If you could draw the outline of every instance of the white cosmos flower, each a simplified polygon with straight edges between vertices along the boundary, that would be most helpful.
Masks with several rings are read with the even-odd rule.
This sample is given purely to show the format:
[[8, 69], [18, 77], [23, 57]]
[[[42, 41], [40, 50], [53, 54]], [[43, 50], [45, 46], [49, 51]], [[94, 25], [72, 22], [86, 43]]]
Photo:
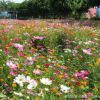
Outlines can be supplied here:
[[37, 82], [33, 79], [31, 79], [27, 87], [27, 89], [32, 89], [37, 87]]
[[64, 52], [67, 53], [71, 53], [72, 52], [71, 49], [64, 49]]
[[49, 91], [49, 89], [47, 88], [45, 88], [45, 91]]
[[22, 97], [23, 95], [21, 92], [17, 93], [19, 92], [14, 92], [15, 95]]
[[23, 87], [23, 83], [26, 82], [26, 79], [24, 75], [20, 75], [20, 74], [14, 79], [14, 83], [16, 83], [20, 85], [22, 87]]
[[30, 78], [30, 76], [27, 76], [26, 78], [26, 82], [30, 83], [27, 85], [27, 89], [32, 89], [37, 87], [37, 83], [36, 80]]
[[30, 76], [27, 76], [26, 78], [26, 82], [28, 82], [28, 84], [31, 80]]
[[68, 93], [70, 89], [71, 88], [64, 85], [60, 85], [61, 91], [65, 93]]
[[31, 57], [27, 57], [27, 60], [32, 61], [34, 59]]
[[51, 85], [52, 84], [52, 80], [51, 80], [47, 78], [43, 78], [39, 80], [41, 81], [40, 82], [45, 85]]

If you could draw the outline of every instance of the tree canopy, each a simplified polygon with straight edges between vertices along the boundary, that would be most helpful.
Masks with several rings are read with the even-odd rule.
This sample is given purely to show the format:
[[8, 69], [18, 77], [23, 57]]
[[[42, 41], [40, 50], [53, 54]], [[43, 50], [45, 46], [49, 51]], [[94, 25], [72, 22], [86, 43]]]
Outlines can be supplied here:
[[69, 15], [70, 14], [75, 15], [75, 16], [82, 13], [82, 12], [86, 11], [89, 7], [98, 6], [100, 5], [100, 0], [25, 0], [24, 2], [20, 3], [15, 3], [10, 1], [0, 0], [0, 11], [9, 10], [17, 10], [19, 13], [19, 17], [21, 16], [25, 17], [23, 16], [28, 17], [37, 17], [35, 18], [42, 17], [42, 18], [49, 17], [59, 17], [64, 16], [64, 17]]

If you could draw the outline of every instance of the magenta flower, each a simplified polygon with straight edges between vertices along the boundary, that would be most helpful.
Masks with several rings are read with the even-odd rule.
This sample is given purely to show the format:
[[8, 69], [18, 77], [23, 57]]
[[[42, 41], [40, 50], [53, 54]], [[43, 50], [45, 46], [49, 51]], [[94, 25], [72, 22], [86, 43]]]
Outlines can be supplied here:
[[92, 49], [83, 49], [83, 53], [84, 53], [88, 55], [92, 55], [91, 50]]
[[16, 70], [17, 66], [16, 64], [15, 64], [11, 61], [7, 61], [6, 65], [9, 66], [10, 69]]
[[42, 36], [35, 36], [34, 35], [33, 40], [43, 40], [45, 38]]
[[17, 74], [13, 71], [15, 70], [10, 70], [10, 75], [15, 76]]
[[87, 76], [89, 73], [90, 72], [86, 71], [82, 70], [82, 71], [77, 72], [73, 75], [77, 78], [80, 78], [84, 80], [86, 80]]
[[64, 74], [64, 78], [68, 78], [68, 74], [66, 74], [68, 73]]
[[32, 65], [33, 64], [35, 59], [31, 57], [27, 57], [24, 63], [25, 66]]
[[19, 50], [19, 51], [23, 51], [23, 45], [17, 43], [13, 43], [13, 46]]
[[33, 72], [33, 74], [37, 74], [38, 75], [42, 74], [42, 71], [38, 69], [34, 69]]

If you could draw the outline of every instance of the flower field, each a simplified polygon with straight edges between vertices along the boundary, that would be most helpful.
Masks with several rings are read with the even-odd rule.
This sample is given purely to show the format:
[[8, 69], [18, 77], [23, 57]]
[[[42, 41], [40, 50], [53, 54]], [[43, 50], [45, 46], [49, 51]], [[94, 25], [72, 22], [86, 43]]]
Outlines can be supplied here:
[[71, 25], [67, 23], [57, 23], [59, 22], [51, 23], [46, 21], [36, 20], [0, 20], [0, 100], [93, 100], [97, 100], [97, 98], [100, 98], [100, 42], [100, 29], [96, 27], [83, 26], [79, 26], [76, 24]]

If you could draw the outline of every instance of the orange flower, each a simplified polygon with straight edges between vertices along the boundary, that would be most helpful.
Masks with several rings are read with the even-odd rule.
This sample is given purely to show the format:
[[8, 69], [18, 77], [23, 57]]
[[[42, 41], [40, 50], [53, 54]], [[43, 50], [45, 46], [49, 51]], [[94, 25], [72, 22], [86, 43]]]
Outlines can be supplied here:
[[98, 34], [94, 33], [91, 33], [90, 36], [92, 37], [94, 37]]
[[73, 35], [75, 33], [73, 32], [69, 32], [70, 35]]
[[26, 71], [23, 73], [26, 75], [30, 74]]
[[86, 86], [88, 83], [89, 82], [83, 81], [79, 83], [83, 84], [82, 85]]
[[97, 57], [96, 62], [100, 63], [100, 58], [98, 58]]
[[62, 75], [58, 75], [58, 78], [61, 79], [65, 76]]
[[0, 69], [3, 69], [2, 65], [1, 67], [0, 65]]
[[49, 71], [48, 68], [44, 68], [45, 71]]
[[91, 48], [92, 50], [96, 50], [96, 48]]
[[59, 96], [62, 94], [59, 92], [57, 92], [56, 95]]
[[8, 49], [9, 47], [9, 45], [6, 45], [5, 48]]
[[96, 65], [99, 65], [100, 63], [100, 58], [97, 58], [96, 61]]
[[5, 81], [1, 78], [0, 81], [1, 82]]
[[88, 66], [92, 67], [93, 65], [92, 64], [88, 64]]
[[12, 87], [16, 87], [16, 84], [14, 83], [13, 82]]
[[54, 88], [54, 87], [50, 89], [51, 92], [56, 93], [58, 92], [56, 88]]

